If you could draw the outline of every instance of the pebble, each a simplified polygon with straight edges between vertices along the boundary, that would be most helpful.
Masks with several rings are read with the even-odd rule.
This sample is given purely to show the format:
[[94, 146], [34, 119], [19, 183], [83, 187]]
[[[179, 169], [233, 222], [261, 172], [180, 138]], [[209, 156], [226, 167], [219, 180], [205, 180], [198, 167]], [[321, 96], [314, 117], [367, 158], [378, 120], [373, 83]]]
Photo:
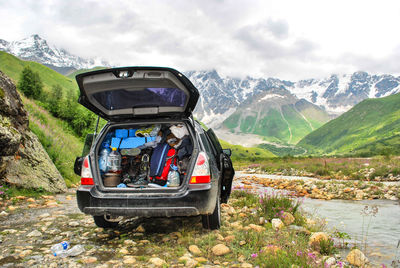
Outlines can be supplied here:
[[10, 214], [5, 211], [2, 211], [0, 214], [0, 216], [7, 216]]
[[185, 267], [187, 267], [191, 268], [196, 267], [196, 266], [198, 263], [199, 262], [187, 256], [183, 256], [179, 258], [179, 262], [184, 263], [185, 265]]
[[38, 218], [45, 218], [50, 217], [50, 214], [48, 213], [44, 213], [40, 215], [39, 214]]
[[89, 257], [82, 259], [82, 262], [86, 264], [91, 264], [97, 262], [97, 258], [95, 257]]
[[27, 233], [27, 237], [38, 237], [42, 236], [42, 233], [40, 231], [36, 230], [33, 231], [28, 234]]
[[166, 262], [163, 260], [157, 257], [154, 257], [149, 259], [149, 263], [150, 263], [158, 267], [163, 267], [161, 266], [166, 265]]
[[189, 247], [189, 251], [193, 254], [198, 256], [202, 254], [202, 253], [198, 246], [196, 245], [190, 245]]
[[280, 220], [282, 219], [275, 218], [271, 220], [272, 226], [273, 229], [278, 230], [282, 229], [284, 227], [284, 223]]
[[131, 264], [136, 263], [136, 259], [132, 256], [124, 256], [123, 259], [123, 263], [126, 264]]
[[67, 224], [72, 227], [76, 227], [79, 226], [79, 222], [75, 221], [72, 221]]

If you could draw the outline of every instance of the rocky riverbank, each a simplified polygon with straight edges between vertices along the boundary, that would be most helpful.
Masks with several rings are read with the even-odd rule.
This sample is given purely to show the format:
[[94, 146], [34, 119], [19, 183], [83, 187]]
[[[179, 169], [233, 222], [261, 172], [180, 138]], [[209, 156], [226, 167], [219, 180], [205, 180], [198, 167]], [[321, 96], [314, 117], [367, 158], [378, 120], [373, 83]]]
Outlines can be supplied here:
[[270, 187], [276, 189], [289, 191], [295, 195], [301, 197], [329, 200], [334, 199], [352, 200], [375, 199], [379, 199], [398, 200], [400, 197], [400, 189], [398, 185], [391, 185], [383, 183], [362, 181], [322, 180], [317, 180], [307, 179], [303, 180], [297, 179], [270, 178], [263, 176], [251, 175], [238, 178], [244, 186], [242, 188], [250, 189], [256, 187], [255, 184], [261, 185], [265, 187]]
[[[313, 232], [321, 231], [319, 224], [294, 211], [292, 205], [288, 211], [283, 211], [271, 219], [260, 210], [262, 205], [267, 205], [268, 199], [260, 203], [258, 196], [235, 190], [229, 204], [222, 204], [222, 215], [223, 225], [219, 231], [202, 230], [200, 217], [159, 219], [133, 219], [125, 221], [117, 230], [95, 228], [92, 217], [81, 213], [77, 210], [74, 192], [55, 196], [44, 196], [40, 198], [28, 198], [21, 196], [1, 200], [0, 209], [0, 219], [2, 223], [0, 227], [0, 266], [25, 267], [186, 267], [272, 267], [279, 263], [285, 263], [292, 267], [320, 267], [325, 262], [331, 267], [339, 267], [343, 262], [338, 255], [334, 256], [332, 248], [321, 250], [321, 239], [330, 245], [327, 234], [313, 236]], [[71, 246], [79, 244], [84, 246], [85, 252], [75, 257], [59, 258], [51, 255], [50, 246], [62, 241], [69, 241]]]

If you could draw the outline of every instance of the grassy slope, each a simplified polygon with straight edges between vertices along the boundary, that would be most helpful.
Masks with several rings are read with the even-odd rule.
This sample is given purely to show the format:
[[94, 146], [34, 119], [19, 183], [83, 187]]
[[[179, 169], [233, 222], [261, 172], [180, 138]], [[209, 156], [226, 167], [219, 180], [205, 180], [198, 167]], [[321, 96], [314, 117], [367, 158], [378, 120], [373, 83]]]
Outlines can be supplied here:
[[234, 164], [255, 162], [272, 158], [276, 157], [274, 154], [269, 151], [265, 149], [252, 147], [245, 147], [238, 145], [234, 145], [230, 144], [227, 142], [220, 140], [221, 145], [223, 149], [228, 149], [228, 148], [232, 150], [232, 154], [231, 158]]
[[[40, 107], [33, 101], [26, 98], [21, 94], [22, 99], [26, 109], [29, 113], [30, 128], [39, 138], [44, 147], [65, 180], [68, 186], [77, 182], [79, 178], [73, 172], [73, 165], [76, 156], [80, 155], [83, 145], [82, 141], [77, 137], [73, 133], [65, 122], [50, 115], [47, 111]], [[34, 71], [39, 73], [44, 86], [45, 91], [50, 92], [53, 85], [58, 84], [65, 90], [77, 90], [77, 86], [76, 82], [62, 75], [47, 67], [35, 62], [23, 61], [12, 55], [0, 51], [0, 70], [7, 75], [17, 84], [20, 78], [20, 74], [25, 66], [29, 66]]]
[[29, 120], [30, 128], [37, 136], [66, 182], [68, 187], [78, 182], [79, 178], [73, 171], [73, 167], [76, 156], [80, 156], [83, 146], [83, 142], [73, 134], [66, 123], [50, 115], [49, 112], [39, 106], [33, 101], [22, 96], [21, 96], [25, 106], [29, 114]]
[[339, 117], [329, 122], [320, 128], [303, 138], [297, 145], [310, 150], [315, 153], [337, 154], [352, 153], [381, 153], [386, 150], [390, 150], [395, 153], [399, 153], [400, 149], [392, 145], [400, 144], [400, 94], [385, 97], [385, 98], [365, 100], [352, 108], [352, 109]]
[[10, 77], [15, 83], [18, 83], [20, 76], [20, 74], [25, 66], [29, 66], [33, 71], [38, 72], [43, 83], [45, 91], [49, 91], [53, 85], [58, 84], [63, 88], [69, 90], [77, 90], [77, 85], [75, 80], [68, 78], [45, 66], [35, 62], [21, 60], [14, 56], [4, 52], [0, 51], [0, 70]]
[[75, 80], [75, 76], [82, 73], [92, 71], [104, 69], [107, 67], [94, 67], [96, 68], [88, 69], [81, 69], [74, 72], [68, 75], [67, 77], [71, 79], [71, 80]]
[[[234, 113], [223, 122], [224, 126], [233, 131], [239, 130], [243, 133], [253, 133], [264, 137], [266, 141], [288, 144], [295, 144], [314, 129], [319, 127], [329, 120], [329, 116], [309, 105], [299, 102], [296, 106], [292, 105], [281, 106], [282, 112], [276, 109], [267, 109], [257, 120], [257, 114], [244, 116], [241, 111], [237, 111]], [[290, 130], [292, 135], [290, 137]]]

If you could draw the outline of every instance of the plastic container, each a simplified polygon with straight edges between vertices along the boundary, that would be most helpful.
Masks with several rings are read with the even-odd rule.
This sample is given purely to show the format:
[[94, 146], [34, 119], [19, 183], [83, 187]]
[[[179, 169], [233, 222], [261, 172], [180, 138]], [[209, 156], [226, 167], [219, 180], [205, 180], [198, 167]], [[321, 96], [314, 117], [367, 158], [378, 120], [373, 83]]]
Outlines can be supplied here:
[[112, 150], [108, 156], [107, 161], [107, 169], [109, 173], [118, 173], [118, 174], [122, 172], [121, 163], [121, 156], [119, 152], [118, 153], [117, 148], [113, 147]]
[[70, 256], [76, 256], [84, 252], [85, 250], [83, 246], [81, 245], [75, 245], [70, 249], [66, 250], [68, 249], [59, 250], [58, 252], [52, 254], [55, 256], [63, 258]]
[[107, 171], [107, 160], [109, 155], [111, 151], [110, 146], [108, 143], [103, 143], [103, 148], [100, 152], [99, 161], [99, 168], [102, 173], [108, 172]]
[[167, 183], [168, 187], [178, 187], [180, 184], [180, 177], [178, 171], [178, 167], [172, 164], [171, 163], [171, 168], [168, 174]]
[[63, 241], [63, 242], [56, 244], [51, 247], [51, 250], [54, 256], [58, 256], [68, 249], [69, 245], [70, 244], [66, 241]]

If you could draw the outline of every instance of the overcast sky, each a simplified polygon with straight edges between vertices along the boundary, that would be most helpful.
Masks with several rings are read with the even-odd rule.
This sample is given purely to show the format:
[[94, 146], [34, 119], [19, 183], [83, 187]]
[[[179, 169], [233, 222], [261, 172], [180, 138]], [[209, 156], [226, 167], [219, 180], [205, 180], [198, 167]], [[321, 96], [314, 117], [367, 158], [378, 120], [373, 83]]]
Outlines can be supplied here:
[[37, 33], [51, 44], [64, 48], [71, 53], [85, 58], [100, 57], [117, 66], [138, 65], [168, 66], [183, 71], [216, 69], [220, 74], [232, 76], [274, 77], [292, 80], [326, 76], [333, 73], [341, 74], [362, 70], [377, 74], [384, 73], [400, 75], [400, 1], [315, 0], [311, 1], [286, 0], [208, 1], [193, 1], [189, 0], [175, 1], [135, 1], [131, 0], [119, 1], [96, 1], [20, 0], [16, 1], [0, 0], [0, 38], [9, 41], [18, 40]]

